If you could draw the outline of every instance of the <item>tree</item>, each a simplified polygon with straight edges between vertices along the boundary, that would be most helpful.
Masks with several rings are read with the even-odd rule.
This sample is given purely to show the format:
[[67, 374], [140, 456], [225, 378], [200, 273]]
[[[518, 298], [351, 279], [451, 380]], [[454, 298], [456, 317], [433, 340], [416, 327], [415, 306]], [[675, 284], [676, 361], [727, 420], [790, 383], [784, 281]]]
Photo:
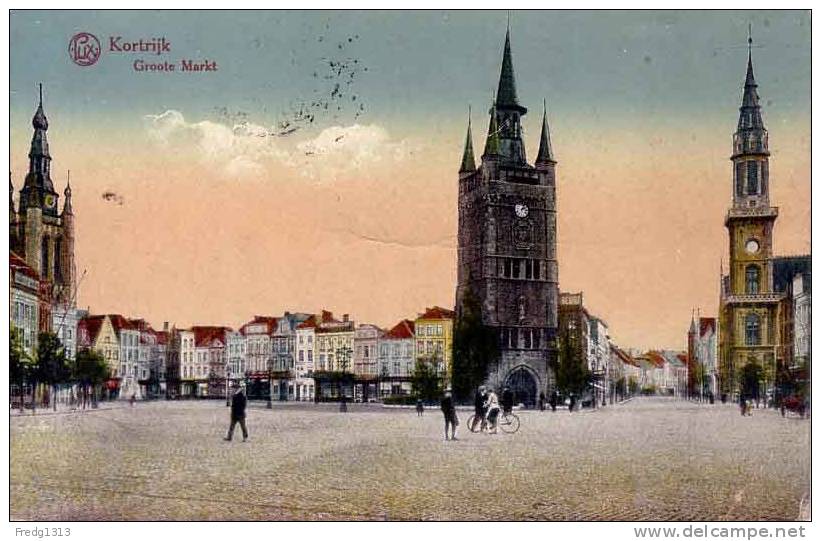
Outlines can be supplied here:
[[48, 385], [52, 392], [51, 402], [56, 411], [56, 402], [55, 397], [56, 385], [70, 381], [71, 369], [66, 356], [64, 347], [58, 337], [54, 333], [44, 332], [38, 335], [38, 340], [36, 362], [34, 368], [34, 381]]
[[30, 366], [30, 359], [22, 344], [22, 338], [20, 330], [12, 324], [10, 327], [10, 345], [9, 368], [9, 377], [10, 383], [16, 385], [20, 390], [20, 409], [22, 410], [24, 406], [25, 391], [24, 386], [27, 379]]
[[748, 398], [757, 401], [760, 396], [760, 386], [764, 377], [764, 372], [762, 367], [756, 359], [751, 359], [741, 368], [739, 377], [741, 384], [741, 391], [742, 397]]
[[569, 329], [565, 329], [559, 340], [559, 347], [558, 366], [554, 367], [556, 374], [556, 382], [559, 389], [564, 393], [573, 393], [579, 395], [591, 384], [591, 374], [583, 358], [581, 350], [578, 346], [578, 342], [577, 338], [573, 336]]
[[470, 289], [466, 294], [454, 327], [452, 366], [452, 379], [454, 396], [459, 401], [469, 401], [476, 388], [484, 383], [488, 374], [488, 367], [497, 361], [499, 356], [498, 336], [494, 330], [483, 323], [481, 305], [477, 296]]
[[73, 379], [79, 383], [83, 390], [83, 405], [85, 406], [90, 389], [92, 392], [93, 405], [96, 405], [96, 393], [97, 387], [109, 378], [110, 370], [107, 363], [101, 354], [95, 351], [86, 348], [77, 352], [73, 368]]
[[411, 381], [412, 393], [419, 399], [426, 401], [433, 401], [438, 399], [441, 393], [440, 379], [436, 367], [437, 360], [435, 358], [430, 360], [422, 359], [417, 360], [415, 367], [411, 375]]

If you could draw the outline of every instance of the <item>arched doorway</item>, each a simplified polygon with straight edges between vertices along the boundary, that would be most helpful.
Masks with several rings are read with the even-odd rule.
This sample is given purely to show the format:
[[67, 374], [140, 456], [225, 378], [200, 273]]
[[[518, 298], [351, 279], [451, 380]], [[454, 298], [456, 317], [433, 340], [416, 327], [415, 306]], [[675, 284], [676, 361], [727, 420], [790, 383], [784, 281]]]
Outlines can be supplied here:
[[536, 406], [537, 396], [537, 383], [533, 374], [525, 368], [520, 366], [509, 373], [505, 381], [505, 385], [508, 386], [513, 393], [514, 399], [514, 404], [522, 403], [528, 408], [532, 408]]

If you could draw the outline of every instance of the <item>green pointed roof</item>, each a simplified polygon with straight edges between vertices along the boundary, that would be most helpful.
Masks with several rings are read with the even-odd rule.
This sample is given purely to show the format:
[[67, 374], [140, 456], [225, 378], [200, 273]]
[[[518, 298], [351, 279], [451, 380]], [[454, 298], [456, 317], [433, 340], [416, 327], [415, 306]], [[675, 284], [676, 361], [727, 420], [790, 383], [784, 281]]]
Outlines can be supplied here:
[[496, 115], [496, 106], [495, 101], [490, 112], [490, 121], [488, 130], [488, 134], [485, 145], [483, 156], [495, 156], [500, 154], [501, 148]]
[[738, 125], [737, 130], [752, 129], [760, 130], [764, 129], [764, 125], [760, 110], [759, 97], [757, 91], [757, 84], [754, 77], [753, 67], [751, 55], [751, 47], [752, 41], [750, 38], [749, 43], [750, 49], [748, 53], [748, 61], [743, 96]]
[[536, 163], [544, 163], [555, 162], [553, 154], [546, 114], [546, 104], [545, 102], [540, 142], [538, 153], [536, 159]]
[[518, 109], [522, 114], [526, 113], [527, 109], [519, 104], [517, 95], [510, 43], [510, 33], [509, 28], [506, 33], [502, 63], [497, 92], [496, 103], [497, 108], [502, 109]]
[[469, 119], [465, 144], [463, 154], [461, 165], [459, 171], [461, 173], [470, 172], [474, 172], [476, 168], [472, 142], [471, 120], [469, 115]]

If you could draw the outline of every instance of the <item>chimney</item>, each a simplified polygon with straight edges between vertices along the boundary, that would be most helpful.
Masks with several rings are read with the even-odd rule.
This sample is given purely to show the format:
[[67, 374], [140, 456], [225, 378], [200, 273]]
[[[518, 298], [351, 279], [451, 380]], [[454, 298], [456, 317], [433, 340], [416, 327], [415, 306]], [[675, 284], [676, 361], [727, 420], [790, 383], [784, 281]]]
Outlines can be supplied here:
[[344, 323], [348, 323], [349, 321], [349, 314], [343, 314], [343, 321]]
[[169, 328], [169, 324], [166, 320], [164, 323], [163, 321], [163, 330], [164, 332], [168, 332]]

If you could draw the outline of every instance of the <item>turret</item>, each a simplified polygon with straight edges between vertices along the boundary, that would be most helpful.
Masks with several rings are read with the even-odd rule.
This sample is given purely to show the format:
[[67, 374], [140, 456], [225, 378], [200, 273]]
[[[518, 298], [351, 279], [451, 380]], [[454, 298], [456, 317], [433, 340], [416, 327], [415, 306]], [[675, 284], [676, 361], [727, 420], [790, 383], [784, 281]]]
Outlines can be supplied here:
[[460, 174], [465, 173], [472, 173], [476, 171], [475, 161], [472, 143], [471, 120], [469, 111], [469, 115], [467, 131], [463, 155], [459, 172]]

